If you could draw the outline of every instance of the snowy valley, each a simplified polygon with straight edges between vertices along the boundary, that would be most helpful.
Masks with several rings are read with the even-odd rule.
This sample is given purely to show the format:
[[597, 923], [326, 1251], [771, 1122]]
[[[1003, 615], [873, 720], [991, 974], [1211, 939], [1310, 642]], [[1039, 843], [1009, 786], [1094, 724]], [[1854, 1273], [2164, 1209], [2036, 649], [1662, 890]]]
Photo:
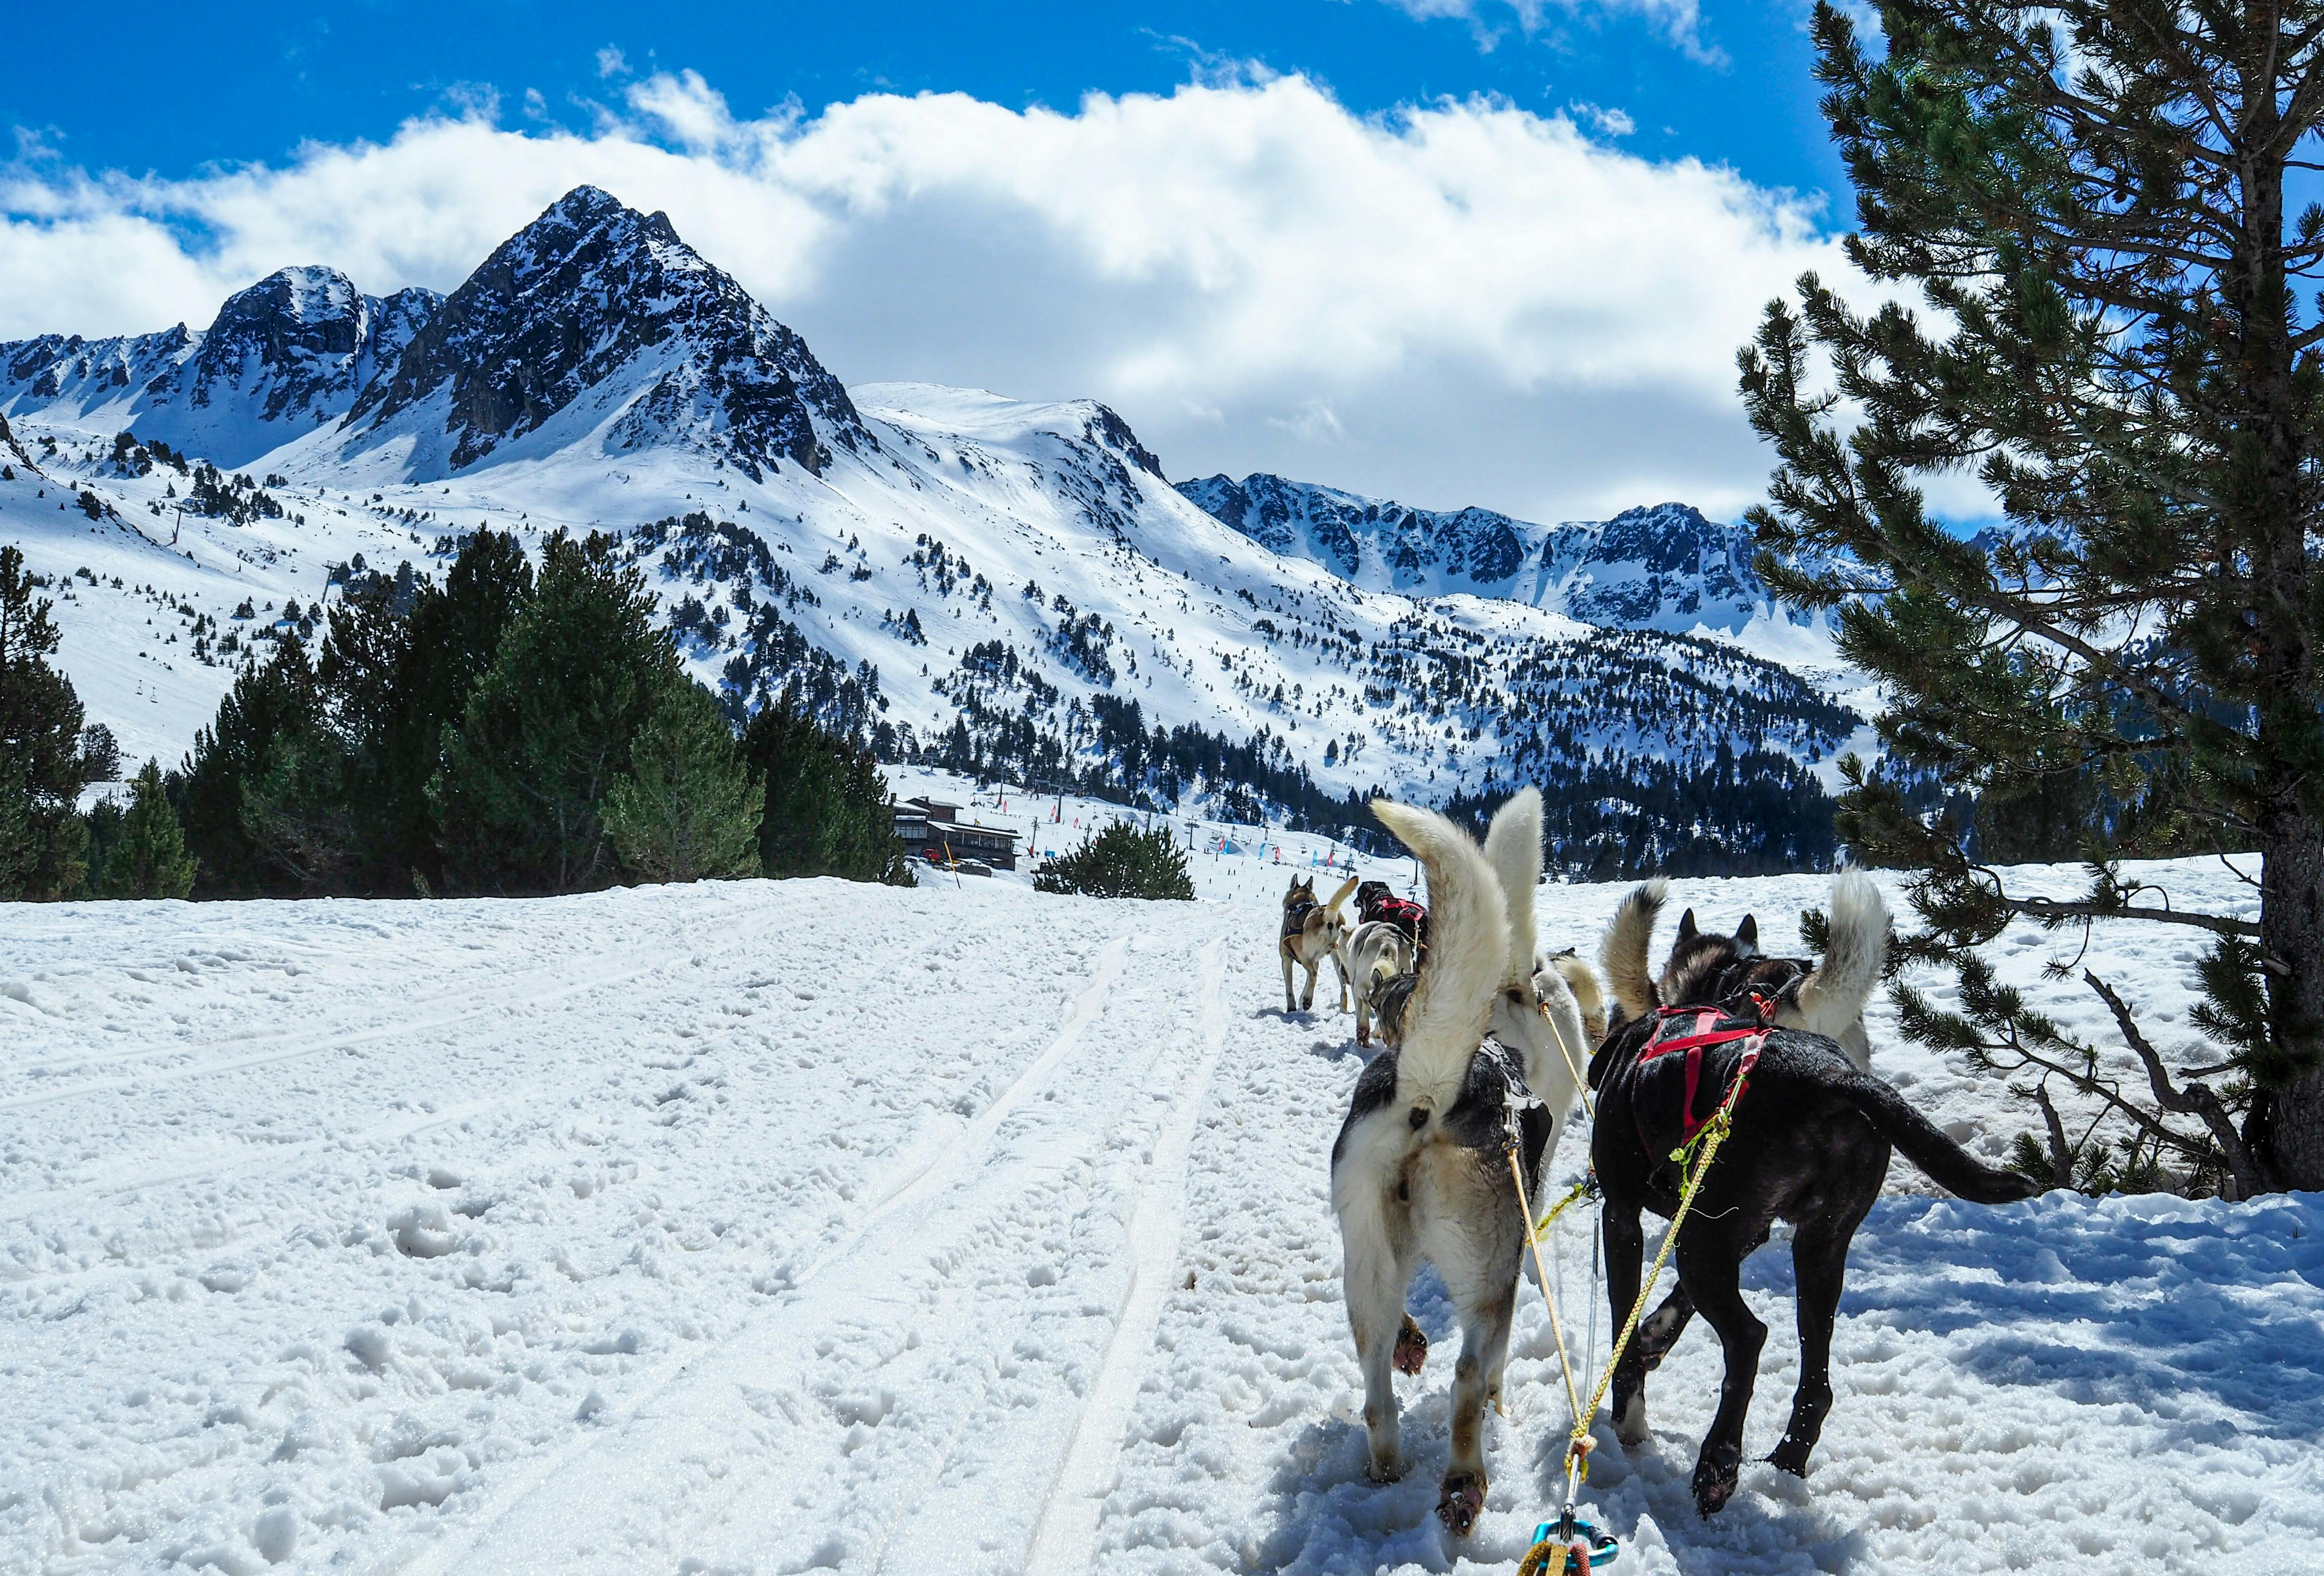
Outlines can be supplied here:
[[374, 299], [329, 269], [289, 268], [227, 301], [212, 326], [94, 341], [51, 336], [0, 346], [0, 415], [7, 419], [0, 532], [53, 587], [66, 671], [130, 759], [178, 762], [243, 659], [293, 630], [313, 636], [320, 608], [350, 576], [430, 573], [463, 530], [613, 531], [646, 563], [694, 670], [741, 712], [788, 688], [888, 760], [1100, 791], [1122, 802], [1341, 827], [1372, 788], [1441, 803], [1534, 779], [1551, 797], [1553, 843], [1568, 869], [1792, 869], [1827, 862], [1833, 763], [1869, 742], [1862, 683], [1836, 666], [1827, 632], [1770, 610], [1738, 531], [1672, 504], [1594, 525], [1541, 528], [1474, 510], [1440, 516], [1265, 477], [1168, 484], [1160, 462], [1111, 409], [904, 383], [843, 386], [800, 339], [653, 216], [583, 187], [508, 241], [449, 297], [416, 290]]
[[[1432, 1516], [1451, 1362], [1402, 1382], [1415, 1471], [1396, 1486], [1369, 1483], [1323, 1160], [1360, 1064], [1346, 1016], [1279, 1013], [1272, 863], [1224, 860], [1250, 878], [1249, 897], [1173, 905], [1038, 897], [1006, 879], [903, 890], [826, 880], [636, 889], [535, 902], [22, 905], [0, 908], [0, 1569], [710, 1572], [1506, 1570], [1555, 1500], [1564, 1405], [1541, 1298], [1521, 1286], [1507, 1416], [1488, 1425], [1492, 1488], [1479, 1534], [1456, 1553]], [[2306, 1570], [2317, 1543], [2324, 1221], [2309, 1194], [2244, 1204], [2061, 1193], [1996, 1210], [1941, 1199], [1901, 1159], [1855, 1247], [1835, 1347], [1836, 1406], [1806, 1481], [1764, 1466], [1798, 1361], [1784, 1240], [1748, 1261], [1746, 1294], [1770, 1328], [1740, 1495], [1714, 1522], [1694, 1515], [1687, 1478], [1720, 1382], [1716, 1341], [1693, 1331], [1654, 1378], [1651, 1442], [1625, 1452], [1605, 1419], [1583, 1508], [1625, 1542], [1620, 1571]], [[1995, 1157], [2031, 1112], [1949, 1059], [1903, 1042], [1885, 1005], [1872, 1019], [1877, 1067], [1974, 1150]], [[2102, 926], [2091, 958], [2170, 1023], [2190, 1006], [2184, 941]], [[1675, 898], [1722, 927], [1751, 910], [1777, 951], [1826, 879], [1680, 882]], [[1544, 943], [1592, 946], [1622, 888], [1550, 885], [1540, 895]], [[1588, 1224], [1562, 1226], [1550, 1261], [1573, 1329], [1587, 1317]], [[2141, 871], [2188, 902], [2246, 902], [2218, 866], [2192, 862]], [[2004, 979], [2036, 991], [2057, 940], [2020, 926], [1998, 947]], [[1411, 1305], [1435, 1337], [1452, 1325], [1441, 1286], [1424, 1275]], [[2103, 1035], [2088, 994], [2068, 1026]], [[1579, 1122], [1554, 1172], [1582, 1166]]]

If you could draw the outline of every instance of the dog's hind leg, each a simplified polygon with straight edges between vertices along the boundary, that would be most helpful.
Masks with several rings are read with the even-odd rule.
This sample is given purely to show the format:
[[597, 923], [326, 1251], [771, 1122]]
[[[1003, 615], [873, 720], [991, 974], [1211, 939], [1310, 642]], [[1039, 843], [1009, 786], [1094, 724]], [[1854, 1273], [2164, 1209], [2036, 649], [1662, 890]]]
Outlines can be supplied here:
[[1385, 1215], [1386, 1201], [1357, 1200], [1340, 1218], [1343, 1247], [1343, 1296], [1364, 1381], [1364, 1418], [1368, 1440], [1368, 1475], [1375, 1481], [1388, 1482], [1401, 1476], [1405, 1469], [1400, 1450], [1400, 1414], [1394, 1388], [1394, 1374], [1406, 1316], [1404, 1295], [1408, 1268], [1397, 1251]]
[[1870, 1199], [1852, 1213], [1834, 1220], [1820, 1220], [1803, 1227], [1794, 1239], [1793, 1251], [1795, 1272], [1796, 1316], [1801, 1349], [1801, 1374], [1786, 1433], [1767, 1461], [1781, 1470], [1803, 1476], [1833, 1400], [1830, 1377], [1831, 1344], [1836, 1312], [1841, 1295], [1849, 1246]]
[[[1635, 1306], [1640, 1293], [1644, 1238], [1638, 1205], [1634, 1202], [1618, 1202], [1608, 1196], [1601, 1227], [1606, 1255], [1608, 1292], [1612, 1312], [1612, 1328], [1618, 1332]], [[1637, 1450], [1647, 1438], [1644, 1390], [1647, 1369], [1635, 1338], [1613, 1369], [1611, 1402], [1618, 1437], [1627, 1450]]]
[[1675, 1258], [1680, 1276], [1704, 1319], [1720, 1336], [1724, 1350], [1724, 1370], [1720, 1405], [1702, 1445], [1691, 1485], [1699, 1512], [1706, 1517], [1721, 1509], [1733, 1494], [1738, 1479], [1743, 1432], [1767, 1329], [1749, 1310], [1739, 1290], [1739, 1271], [1746, 1238], [1738, 1240], [1735, 1233], [1702, 1229], [1714, 1223], [1699, 1218], [1692, 1221], [1677, 1245]]
[[1488, 1485], [1482, 1453], [1483, 1410], [1488, 1398], [1495, 1398], [1506, 1362], [1517, 1281], [1515, 1276], [1487, 1295], [1480, 1305], [1463, 1310], [1463, 1332], [1452, 1395], [1452, 1444], [1447, 1473], [1442, 1482], [1437, 1515], [1454, 1536], [1469, 1536], [1483, 1509]]
[[1305, 963], [1305, 977], [1304, 990], [1299, 1004], [1300, 1011], [1311, 1011], [1321, 963], [1321, 959]]

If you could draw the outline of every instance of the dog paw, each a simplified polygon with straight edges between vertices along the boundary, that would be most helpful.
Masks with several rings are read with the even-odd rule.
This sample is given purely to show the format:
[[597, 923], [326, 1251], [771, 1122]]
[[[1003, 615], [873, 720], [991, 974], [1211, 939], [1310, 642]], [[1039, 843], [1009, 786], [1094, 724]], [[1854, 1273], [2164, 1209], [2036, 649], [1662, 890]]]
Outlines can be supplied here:
[[1375, 1458], [1367, 1461], [1366, 1473], [1369, 1479], [1376, 1484], [1386, 1485], [1398, 1481], [1404, 1477], [1407, 1469], [1406, 1463], [1398, 1457], [1384, 1462]]
[[1481, 1473], [1456, 1472], [1447, 1475], [1443, 1481], [1436, 1513], [1449, 1533], [1457, 1537], [1466, 1537], [1471, 1534], [1483, 1508], [1488, 1481]]
[[1618, 1439], [1627, 1451], [1636, 1449], [1646, 1442], [1649, 1433], [1642, 1391], [1636, 1391], [1626, 1398], [1618, 1398], [1615, 1409], [1615, 1422]]
[[1429, 1350], [1428, 1338], [1408, 1313], [1405, 1317], [1396, 1341], [1392, 1362], [1396, 1370], [1409, 1376], [1421, 1374]]
[[1787, 1433], [1774, 1451], [1766, 1458], [1766, 1461], [1779, 1470], [1803, 1479], [1806, 1475], [1808, 1460], [1812, 1448], [1812, 1444], [1799, 1442]]
[[1708, 1518], [1722, 1509], [1736, 1491], [1739, 1474], [1737, 1464], [1730, 1462], [1723, 1464], [1708, 1457], [1699, 1461], [1692, 1477], [1692, 1490], [1700, 1516]]

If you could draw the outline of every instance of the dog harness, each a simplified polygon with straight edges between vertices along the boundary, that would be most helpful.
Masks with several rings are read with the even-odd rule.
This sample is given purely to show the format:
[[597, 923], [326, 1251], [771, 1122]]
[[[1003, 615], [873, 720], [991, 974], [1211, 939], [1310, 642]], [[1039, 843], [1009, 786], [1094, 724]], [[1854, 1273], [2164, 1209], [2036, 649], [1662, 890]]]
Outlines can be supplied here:
[[1303, 901], [1286, 909], [1281, 934], [1283, 938], [1287, 939], [1299, 935], [1303, 930], [1307, 917], [1323, 905], [1311, 899]]
[[1717, 1007], [1665, 1007], [1657, 1010], [1658, 1024], [1646, 1047], [1636, 1060], [1638, 1067], [1662, 1055], [1683, 1052], [1686, 1055], [1682, 1141], [1690, 1144], [1709, 1118], [1697, 1118], [1695, 1111], [1703, 1052], [1710, 1046], [1746, 1041], [1734, 1078], [1738, 1084], [1750, 1075], [1772, 1026], [1775, 1003], [1755, 993], [1749, 998], [1754, 1011], [1748, 1018]]

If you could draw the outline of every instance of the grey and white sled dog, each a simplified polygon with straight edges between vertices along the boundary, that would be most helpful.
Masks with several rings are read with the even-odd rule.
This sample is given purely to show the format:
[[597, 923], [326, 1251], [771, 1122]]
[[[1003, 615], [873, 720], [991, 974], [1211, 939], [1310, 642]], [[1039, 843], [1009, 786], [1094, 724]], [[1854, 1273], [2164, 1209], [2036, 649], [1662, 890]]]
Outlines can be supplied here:
[[1396, 925], [1383, 921], [1370, 921], [1359, 926], [1345, 945], [1350, 985], [1354, 1002], [1357, 1042], [1360, 1046], [1369, 1046], [1371, 1036], [1371, 1021], [1383, 987], [1390, 981], [1413, 972], [1416, 958], [1413, 944]]
[[1730, 938], [1700, 931], [1692, 908], [1683, 914], [1674, 947], [1659, 979], [1649, 970], [1648, 953], [1652, 931], [1667, 894], [1666, 881], [1647, 880], [1625, 899], [1604, 939], [1600, 955], [1624, 1019], [1643, 1018], [1663, 1003], [1697, 1000], [1697, 973], [1740, 960], [1762, 965], [1741, 984], [1748, 989], [1764, 973], [1776, 1001], [1775, 1025], [1823, 1036], [1837, 1042], [1857, 1071], [1869, 1073], [1872, 1055], [1862, 1016], [1885, 967], [1891, 920], [1880, 890], [1863, 871], [1850, 870], [1835, 876], [1828, 915], [1828, 945], [1821, 960], [1761, 958], [1755, 917], [1747, 913]]
[[1373, 810], [1425, 868], [1434, 928], [1429, 964], [1411, 985], [1396, 1047], [1375, 1057], [1360, 1078], [1332, 1155], [1332, 1197], [1342, 1240], [1345, 1302], [1364, 1379], [1370, 1476], [1386, 1482], [1405, 1471], [1394, 1372], [1418, 1372], [1427, 1348], [1403, 1307], [1409, 1279], [1423, 1258], [1437, 1267], [1463, 1331], [1452, 1395], [1452, 1448], [1436, 1512], [1452, 1534], [1466, 1536], [1482, 1508], [1487, 1486], [1481, 1448], [1483, 1406], [1499, 1402], [1526, 1225], [1504, 1147], [1512, 1111], [1529, 1194], [1538, 1196], [1542, 1171], [1577, 1095], [1585, 1047], [1579, 1008], [1558, 971], [1536, 968], [1534, 905], [1541, 871], [1540, 796], [1528, 788], [1501, 806], [1482, 847], [1442, 815], [1383, 800]]

